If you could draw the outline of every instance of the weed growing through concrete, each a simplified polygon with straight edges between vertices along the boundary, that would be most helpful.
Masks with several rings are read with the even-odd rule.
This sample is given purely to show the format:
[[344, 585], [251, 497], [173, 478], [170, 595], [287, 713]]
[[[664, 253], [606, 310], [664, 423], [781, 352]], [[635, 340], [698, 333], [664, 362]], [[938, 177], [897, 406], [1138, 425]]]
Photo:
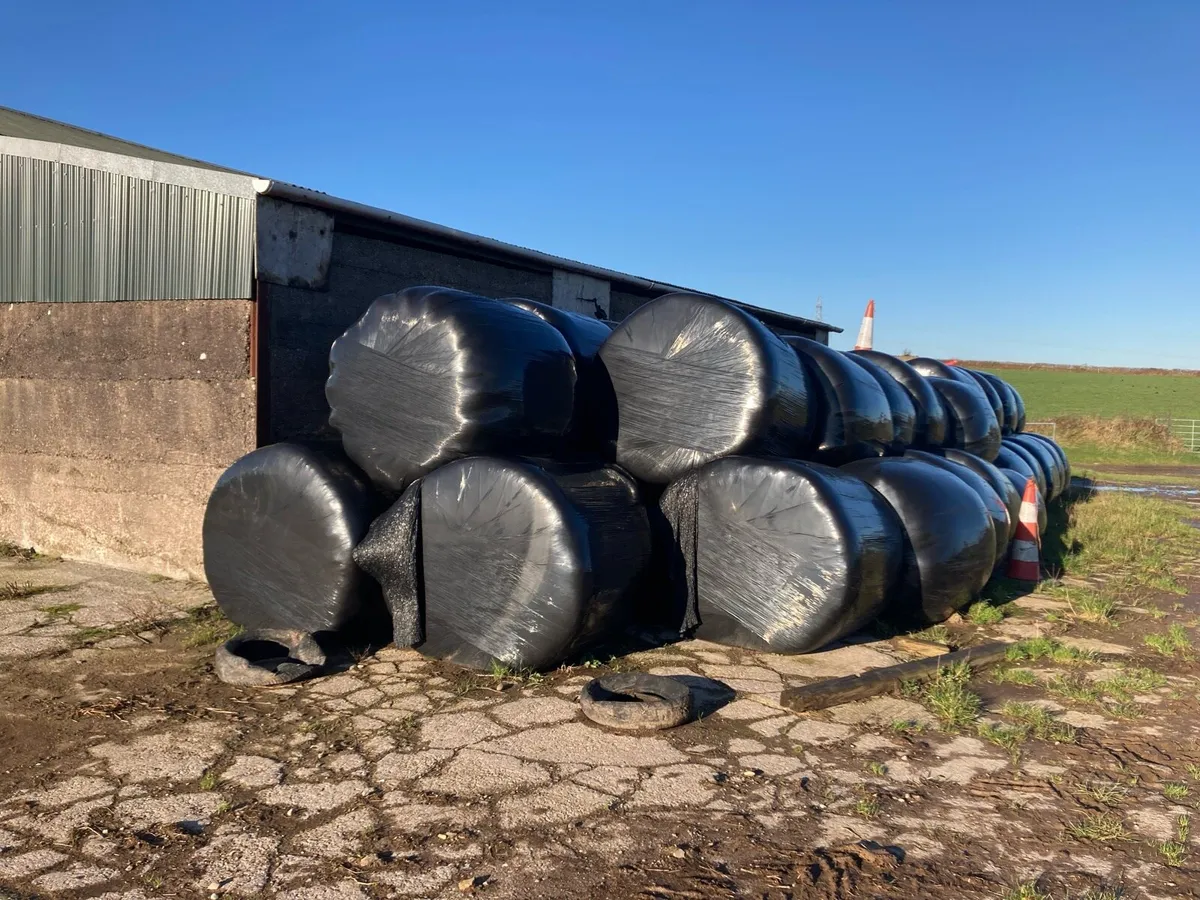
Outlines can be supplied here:
[[995, 606], [990, 603], [981, 601], [973, 604], [968, 609], [966, 618], [974, 624], [982, 626], [997, 624], [1004, 620], [1007, 614], [1005, 607]]
[[1180, 867], [1187, 854], [1187, 847], [1190, 834], [1190, 816], [1185, 814], [1178, 817], [1176, 821], [1176, 836], [1174, 840], [1162, 842], [1158, 847], [1158, 851], [1164, 859], [1164, 864], [1170, 867]]
[[199, 785], [202, 791], [211, 791], [218, 785], [218, 778], [215, 772], [210, 770], [205, 772], [199, 780]]
[[21, 582], [10, 581], [0, 584], [0, 601], [20, 600], [43, 594], [58, 592], [64, 588], [58, 585], [36, 585], [31, 582]]
[[960, 663], [952, 666], [940, 668], [935, 677], [922, 684], [907, 683], [901, 687], [904, 694], [919, 700], [932, 711], [946, 731], [957, 731], [971, 724], [978, 717], [981, 700], [978, 695], [969, 690], [968, 683], [971, 677], [971, 669], [966, 663]]
[[1186, 654], [1192, 650], [1192, 643], [1183, 626], [1178, 624], [1170, 625], [1165, 635], [1146, 635], [1144, 639], [1145, 644], [1163, 656], [1172, 657], [1178, 652]]
[[1189, 777], [1193, 780], [1200, 781], [1200, 765], [1192, 763], [1188, 763], [1185, 767]]
[[38, 611], [48, 616], [50, 622], [69, 620], [70, 616], [82, 609], [82, 604], [76, 603], [65, 603], [41, 607]]
[[1113, 807], [1120, 805], [1128, 796], [1129, 790], [1127, 786], [1114, 782], [1092, 782], [1082, 788], [1081, 793], [1092, 800], [1103, 805]]
[[855, 812], [860, 816], [864, 818], [874, 818], [880, 813], [880, 803], [878, 797], [873, 794], [865, 794], [855, 803]]
[[1101, 842], [1126, 840], [1130, 835], [1121, 819], [1113, 813], [1094, 813], [1086, 816], [1080, 821], [1069, 824], [1066, 829], [1066, 833], [1071, 837], [1077, 840], [1085, 840]]
[[1038, 681], [1035, 673], [1028, 669], [1013, 667], [1001, 667], [993, 670], [992, 679], [995, 683], [1008, 683], [1026, 686], [1036, 685]]
[[241, 632], [241, 628], [226, 618], [216, 606], [204, 606], [191, 611], [181, 625], [183, 646], [190, 648], [202, 648], [226, 642]]
[[922, 734], [925, 730], [924, 724], [909, 720], [894, 720], [891, 724], [892, 731], [898, 734]]
[[1009, 725], [989, 723], [980, 725], [977, 730], [980, 737], [1007, 750], [1014, 759], [1019, 756], [1020, 745], [1026, 741], [1030, 732], [1029, 727], [1024, 725]]
[[868, 764], [867, 769], [871, 774], [877, 777], [884, 777], [887, 773], [887, 767], [882, 763], [877, 761], [873, 761]]
[[1042, 636], [1019, 641], [1007, 648], [1006, 657], [1009, 662], [1034, 661], [1048, 659], [1053, 662], [1063, 664], [1081, 664], [1095, 661], [1095, 653], [1067, 646], [1055, 639]]
[[1077, 619], [1103, 624], [1110, 624], [1118, 605], [1115, 599], [1098, 594], [1089, 592], [1081, 596], [1068, 598], [1072, 613]]
[[1186, 799], [1190, 795], [1190, 790], [1188, 786], [1181, 782], [1165, 782], [1162, 786], [1162, 793], [1166, 799], [1176, 802], [1180, 802]]
[[915, 632], [911, 635], [912, 638], [929, 642], [949, 645], [951, 641], [951, 633], [945, 625], [940, 624], [932, 626], [921, 631]]
[[1051, 900], [1050, 895], [1043, 892], [1038, 889], [1034, 881], [1022, 883], [1007, 891], [1002, 895], [1001, 900]]
[[1019, 725], [1026, 726], [1031, 734], [1038, 739], [1059, 743], [1075, 743], [1078, 735], [1076, 729], [1065, 723], [1056, 720], [1048, 710], [1038, 705], [1011, 701], [1004, 704], [1000, 710], [1001, 714]]

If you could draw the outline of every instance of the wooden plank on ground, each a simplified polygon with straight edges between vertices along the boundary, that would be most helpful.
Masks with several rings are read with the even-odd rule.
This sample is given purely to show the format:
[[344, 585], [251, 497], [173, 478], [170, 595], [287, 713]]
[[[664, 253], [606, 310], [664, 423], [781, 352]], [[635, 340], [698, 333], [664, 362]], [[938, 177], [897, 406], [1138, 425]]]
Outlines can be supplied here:
[[927, 658], [945, 655], [951, 651], [946, 645], [934, 642], [921, 640], [903, 636], [897, 636], [890, 639], [892, 646], [901, 651], [922, 658]]
[[1011, 644], [1007, 642], [994, 642], [937, 656], [869, 670], [861, 674], [824, 680], [783, 690], [781, 701], [783, 708], [798, 712], [821, 709], [878, 695], [898, 688], [902, 682], [927, 680], [936, 676], [939, 669], [964, 662], [976, 667], [983, 667], [1002, 660]]

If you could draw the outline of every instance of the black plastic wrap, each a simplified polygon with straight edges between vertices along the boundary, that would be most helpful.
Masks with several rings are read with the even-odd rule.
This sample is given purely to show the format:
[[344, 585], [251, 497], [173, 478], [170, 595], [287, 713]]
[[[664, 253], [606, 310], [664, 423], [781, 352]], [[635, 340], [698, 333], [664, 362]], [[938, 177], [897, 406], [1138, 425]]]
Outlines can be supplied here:
[[[992, 520], [994, 542], [994, 562], [998, 563], [1003, 560], [1008, 548], [1010, 523], [1008, 508], [1003, 498], [1008, 495], [999, 493], [989, 481], [967, 466], [931, 452], [918, 450], [905, 451], [905, 457], [918, 460], [941, 468], [957, 477], [970, 487], [982, 501]], [[945, 452], [957, 452], [970, 456], [967, 452], [950, 450]]]
[[1047, 498], [1050, 502], [1060, 496], [1066, 486], [1066, 473], [1056, 452], [1045, 443], [1032, 435], [1026, 434], [1015, 434], [1004, 440], [1022, 447], [1038, 460], [1047, 476]]
[[1010, 468], [1016, 470], [1026, 477], [1033, 477], [1038, 487], [1039, 495], [1045, 498], [1049, 497], [1049, 484], [1045, 468], [1038, 458], [1023, 446], [1016, 442], [1012, 442], [1010, 438], [1005, 438], [996, 461], [997, 465]]
[[1042, 442], [1058, 459], [1060, 466], [1060, 473], [1062, 477], [1062, 490], [1065, 491], [1070, 484], [1071, 478], [1071, 466], [1066, 453], [1058, 443], [1048, 436], [1032, 432], [1025, 432], [1026, 435]]
[[969, 383], [959, 380], [927, 376], [927, 381], [940, 396], [947, 414], [947, 430], [945, 446], [967, 450], [989, 461], [993, 460], [1001, 445], [1001, 438], [999, 425], [982, 389], [973, 382]]
[[925, 377], [940, 377], [955, 381], [964, 381], [971, 377], [956, 367], [935, 359], [924, 357], [916, 357], [907, 361], [910, 366]]
[[381, 612], [378, 590], [353, 562], [353, 547], [366, 534], [378, 503], [363, 475], [340, 452], [284, 443], [256, 449], [234, 463], [219, 478], [208, 500], [203, 526], [203, 550], [206, 577], [216, 601], [227, 617], [247, 629], [293, 630], [314, 633], [357, 628]]
[[740, 453], [767, 456], [792, 456], [810, 446], [806, 374], [795, 352], [784, 341], [743, 310], [715, 298], [679, 293], [663, 296], [637, 309], [615, 329], [599, 352], [615, 391], [619, 413], [619, 430], [615, 460], [636, 477], [649, 483], [666, 484], [712, 459]]
[[1026, 421], [1026, 408], [1022, 396], [1016, 388], [1009, 384], [1009, 387], [1013, 394], [1017, 412], [1017, 421], [1013, 431], [1019, 433], [1025, 431]]
[[649, 521], [634, 480], [614, 467], [594, 468], [477, 457], [450, 463], [421, 480], [420, 531], [425, 641], [417, 647], [422, 653], [483, 670], [496, 663], [516, 668], [546, 669], [608, 638], [627, 621], [651, 552]]
[[354, 549], [354, 558], [359, 567], [379, 583], [392, 620], [393, 640], [397, 646], [414, 646], [424, 640], [423, 584], [420, 534], [421, 496], [421, 483], [419, 479], [410, 484], [395, 503], [372, 523], [366, 536]]
[[991, 576], [995, 558], [995, 538], [992, 519], [978, 494], [959, 477], [922, 461], [900, 457], [863, 460], [846, 465], [842, 469], [865, 480], [887, 500], [902, 521], [905, 539], [905, 560], [896, 597], [885, 610], [894, 618], [926, 625], [942, 621], [970, 602]]
[[851, 357], [859, 358], [873, 363], [890, 375], [907, 393], [914, 407], [915, 414], [913, 446], [921, 448], [942, 446], [945, 440], [947, 428], [946, 412], [939, 396], [926, 379], [906, 362], [882, 352], [870, 350], [855, 350], [848, 353]]
[[733, 457], [713, 462], [673, 484], [664, 495], [661, 507], [673, 530], [671, 569], [677, 609], [687, 606], [680, 630], [715, 642], [783, 653], [812, 651], [862, 626], [879, 612], [899, 574], [903, 549], [900, 524], [886, 502], [859, 478], [821, 464]]
[[413, 479], [452, 459], [478, 453], [506, 455], [557, 455], [571, 424], [575, 383], [575, 359], [564, 337], [543, 319], [513, 305], [445, 288], [416, 287], [376, 299], [364, 315], [332, 344], [326, 394], [331, 408], [330, 425], [340, 432], [346, 451], [378, 485], [398, 492]]
[[1018, 411], [1016, 397], [1010, 385], [1002, 379], [990, 373], [977, 371], [976, 374], [987, 380], [996, 392], [1000, 399], [1002, 408], [1002, 414], [1001, 425], [1002, 435], [1006, 436], [1017, 431], [1018, 417]]
[[[1023, 499], [1024, 492], [1029, 476], [1009, 468], [1001, 468], [1000, 471], [1006, 476]], [[1043, 494], [1039, 489], [1038, 494], [1038, 522], [1039, 534], [1045, 534], [1048, 521], [1048, 515], [1046, 501]]]
[[843, 354], [813, 340], [796, 336], [785, 336], [784, 340], [794, 349], [805, 368], [809, 390], [809, 419], [813, 429], [814, 448], [806, 455], [821, 463], [837, 465], [857, 459], [879, 456], [892, 445], [894, 438], [891, 410], [885, 393], [873, 376], [851, 361]]
[[1009, 519], [1005, 547], [1009, 544], [1015, 535], [1019, 518], [1019, 511], [1022, 498], [1011, 482], [996, 465], [966, 451], [954, 449], [946, 449], [941, 454], [947, 459], [965, 466], [986, 480], [1004, 504], [1008, 512]]
[[974, 370], [956, 366], [955, 368], [958, 373], [964, 373], [974, 380], [984, 393], [1003, 434], [1006, 418], [1003, 404], [999, 393], [984, 375]]
[[916, 431], [917, 412], [909, 393], [886, 370], [862, 355], [850, 352], [842, 354], [849, 360], [866, 371], [872, 376], [883, 391], [892, 416], [893, 432], [892, 449], [904, 449], [914, 444]]
[[612, 325], [606, 321], [561, 309], [536, 301], [519, 298], [509, 298], [504, 301], [534, 314], [553, 327], [564, 337], [575, 358], [577, 375], [573, 418], [569, 438], [570, 449], [581, 455], [599, 455], [605, 459], [611, 459], [614, 453], [618, 424], [616, 402], [610, 379], [599, 357], [599, 350], [612, 331]]

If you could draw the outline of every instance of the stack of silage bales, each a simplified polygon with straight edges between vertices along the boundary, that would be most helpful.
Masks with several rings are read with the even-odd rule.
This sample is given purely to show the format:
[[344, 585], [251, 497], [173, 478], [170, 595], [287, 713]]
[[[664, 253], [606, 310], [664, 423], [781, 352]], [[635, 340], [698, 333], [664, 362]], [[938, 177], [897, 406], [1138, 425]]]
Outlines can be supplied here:
[[215, 596], [230, 618], [249, 627], [368, 633], [389, 612], [395, 641], [471, 667], [548, 668], [616, 636], [630, 621], [667, 623], [674, 633], [778, 652], [812, 651], [882, 615], [919, 623], [940, 621], [970, 601], [1007, 557], [1025, 480], [1032, 476], [1047, 496], [1056, 496], [1070, 479], [1065, 457], [1049, 439], [1021, 434], [1021, 397], [1000, 379], [930, 360], [903, 361], [874, 351], [839, 352], [803, 338], [781, 338], [744, 310], [708, 296], [672, 293], [646, 305], [615, 327], [530, 300], [493, 300], [442, 288], [421, 287], [382, 297], [333, 345], [326, 393], [341, 449], [278, 445], [260, 449], [232, 466], [213, 491], [205, 526], [205, 564]]

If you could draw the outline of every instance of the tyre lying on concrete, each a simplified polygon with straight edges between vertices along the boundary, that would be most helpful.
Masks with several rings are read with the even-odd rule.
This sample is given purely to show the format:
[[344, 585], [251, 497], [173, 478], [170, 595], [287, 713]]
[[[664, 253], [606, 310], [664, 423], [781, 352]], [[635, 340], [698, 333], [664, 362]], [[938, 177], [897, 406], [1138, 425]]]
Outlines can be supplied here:
[[493, 665], [539, 670], [552, 667], [609, 638], [628, 619], [651, 553], [649, 521], [634, 480], [616, 468], [473, 457], [445, 465], [412, 484], [398, 502], [374, 523], [354, 555], [366, 571], [381, 578], [397, 635], [404, 635], [421, 653], [484, 671]]
[[918, 448], [942, 447], [945, 441], [947, 428], [946, 414], [940, 397], [923, 376], [907, 363], [897, 358], [878, 351], [856, 351], [850, 351], [848, 355], [874, 364], [891, 376], [905, 391], [913, 405], [915, 414], [913, 439], [911, 445]]
[[912, 458], [885, 458], [852, 462], [841, 469], [864, 480], [887, 500], [903, 525], [905, 555], [899, 585], [885, 613], [900, 622], [929, 625], [940, 622], [968, 604], [990, 578], [994, 565], [996, 543], [992, 518], [978, 494], [962, 479], [940, 468]]
[[615, 328], [599, 352], [614, 389], [619, 417], [616, 462], [641, 481], [663, 485], [714, 459], [735, 454], [792, 457], [809, 446], [808, 388], [805, 372], [795, 352], [767, 327], [740, 308], [713, 298], [676, 292], [642, 306]]
[[813, 428], [813, 447], [806, 455], [815, 461], [835, 466], [857, 459], [879, 456], [893, 444], [895, 437], [891, 409], [883, 389], [871, 374], [839, 352], [815, 341], [803, 337], [787, 336], [783, 339], [795, 350], [805, 369], [809, 391], [809, 418]]
[[218, 479], [207, 504], [203, 526], [203, 548], [206, 577], [219, 607], [230, 620], [246, 628], [314, 633], [352, 630], [370, 625], [380, 612], [379, 593], [373, 582], [362, 573], [353, 560], [353, 549], [366, 533], [379, 505], [365, 478], [339, 451], [282, 443], [257, 449], [238, 460]]
[[735, 457], [715, 461], [675, 482], [664, 494], [659, 505], [669, 526], [667, 564], [670, 571], [673, 609], [680, 611], [679, 632], [720, 643], [782, 653], [801, 653], [814, 650], [862, 626], [879, 612], [898, 576], [902, 549], [900, 524], [882, 498], [854, 475], [815, 463]]
[[477, 453], [508, 455], [559, 455], [572, 422], [576, 377], [574, 354], [559, 331], [539, 317], [517, 306], [446, 288], [416, 287], [375, 299], [364, 315], [332, 344], [326, 394], [331, 410], [329, 424], [340, 433], [346, 452], [377, 485], [392, 491], [402, 490], [410, 481], [453, 459]]

